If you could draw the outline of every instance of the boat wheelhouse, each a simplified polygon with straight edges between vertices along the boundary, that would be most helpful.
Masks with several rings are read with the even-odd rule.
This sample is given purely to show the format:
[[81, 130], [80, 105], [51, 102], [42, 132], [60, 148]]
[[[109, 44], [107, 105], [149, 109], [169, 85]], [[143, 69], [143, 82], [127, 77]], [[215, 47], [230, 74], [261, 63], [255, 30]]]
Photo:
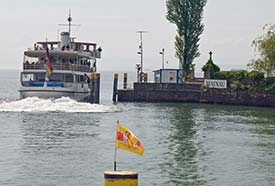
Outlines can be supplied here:
[[[79, 101], [88, 101], [90, 96], [90, 86], [89, 82], [91, 74], [92, 73], [96, 72], [96, 68], [97, 58], [101, 58], [101, 47], [97, 48], [96, 43], [84, 42], [76, 42], [75, 39], [70, 36], [71, 17], [68, 18], [69, 24], [69, 32], [61, 32], [61, 41], [52, 41], [36, 42], [33, 47], [24, 52], [23, 69], [20, 78], [21, 86], [19, 91], [21, 99], [28, 97], [53, 98], [69, 97]], [[47, 58], [48, 57], [51, 65], [53, 70], [50, 74], [47, 72], [48, 66], [46, 62]], [[47, 49], [48, 51], [48, 56], [47, 55]]]

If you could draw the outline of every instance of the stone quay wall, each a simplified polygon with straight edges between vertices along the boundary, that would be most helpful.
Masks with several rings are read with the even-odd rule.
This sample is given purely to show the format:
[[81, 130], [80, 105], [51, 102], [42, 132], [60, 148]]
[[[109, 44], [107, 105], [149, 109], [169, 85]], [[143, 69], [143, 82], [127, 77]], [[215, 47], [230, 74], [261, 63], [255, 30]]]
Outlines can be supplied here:
[[127, 89], [123, 90], [118, 90], [118, 101], [123, 102], [180, 102], [201, 103], [220, 104], [233, 105], [254, 106], [271, 107], [275, 107], [275, 94], [269, 94], [259, 93], [244, 91], [237, 91], [217, 89], [213, 89], [201, 90], [201, 84], [196, 83], [186, 84], [148, 83], [134, 83], [134, 89], [130, 90]]

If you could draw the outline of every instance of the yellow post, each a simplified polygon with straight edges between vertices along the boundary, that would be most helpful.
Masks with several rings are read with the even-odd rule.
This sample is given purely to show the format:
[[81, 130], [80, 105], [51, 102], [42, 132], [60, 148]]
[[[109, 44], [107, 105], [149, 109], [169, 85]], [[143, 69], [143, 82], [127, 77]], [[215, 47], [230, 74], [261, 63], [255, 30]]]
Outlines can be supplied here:
[[107, 171], [105, 172], [104, 173], [104, 186], [138, 186], [138, 174], [137, 172], [127, 171]]
[[94, 79], [96, 79], [96, 73], [91, 73], [91, 77], [92, 81]]
[[127, 89], [127, 80], [128, 74], [126, 73], [124, 73], [123, 84], [123, 88], [126, 89]]
[[117, 100], [117, 94], [118, 80], [118, 74], [116, 74], [118, 73], [114, 74], [114, 78], [113, 91], [113, 99], [112, 97], [113, 102], [116, 102]]
[[147, 83], [148, 79], [148, 73], [144, 73], [144, 82]]
[[95, 84], [94, 82], [95, 88], [95, 94], [94, 97], [95, 95], [95, 99], [94, 103], [98, 103], [99, 105], [100, 99], [100, 73], [95, 73], [94, 77], [95, 79], [94, 78]]
[[96, 79], [100, 79], [100, 73], [95, 73], [95, 77]]
[[118, 79], [118, 73], [115, 73], [114, 75], [114, 79]]
[[100, 97], [100, 74], [98, 73], [91, 73], [90, 84], [90, 103], [99, 103]]

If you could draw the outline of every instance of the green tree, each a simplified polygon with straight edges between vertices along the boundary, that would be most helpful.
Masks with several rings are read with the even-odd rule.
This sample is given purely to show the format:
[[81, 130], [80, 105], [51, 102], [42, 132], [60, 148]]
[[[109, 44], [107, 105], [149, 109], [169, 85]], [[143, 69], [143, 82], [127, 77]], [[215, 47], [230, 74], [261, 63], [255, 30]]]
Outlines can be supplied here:
[[264, 35], [256, 39], [252, 42], [252, 46], [254, 46], [256, 54], [257, 57], [258, 55], [258, 58], [251, 61], [248, 65], [250, 67], [255, 70], [262, 72], [268, 77], [271, 77], [275, 75], [275, 26], [266, 25], [264, 28]]
[[176, 24], [177, 28], [177, 32], [175, 44], [176, 52], [176, 56], [179, 60], [181, 64], [182, 69], [188, 74], [192, 63], [196, 57], [200, 56], [199, 49], [198, 51], [200, 36], [204, 30], [204, 26], [202, 23], [203, 9], [206, 4], [207, 0], [166, 0], [167, 12], [167, 18], [171, 23]]

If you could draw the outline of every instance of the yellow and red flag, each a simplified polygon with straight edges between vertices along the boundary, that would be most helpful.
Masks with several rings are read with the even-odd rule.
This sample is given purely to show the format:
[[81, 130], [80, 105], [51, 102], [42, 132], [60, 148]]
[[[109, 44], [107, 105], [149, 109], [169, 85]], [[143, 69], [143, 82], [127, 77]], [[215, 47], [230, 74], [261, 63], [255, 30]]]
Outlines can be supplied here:
[[141, 155], [143, 155], [144, 151], [144, 148], [138, 138], [128, 129], [121, 124], [119, 122], [117, 125], [117, 129], [116, 146], [117, 148], [125, 150]]
[[50, 60], [49, 51], [48, 47], [46, 47], [46, 62], [48, 75], [51, 75], [53, 71], [53, 68]]

